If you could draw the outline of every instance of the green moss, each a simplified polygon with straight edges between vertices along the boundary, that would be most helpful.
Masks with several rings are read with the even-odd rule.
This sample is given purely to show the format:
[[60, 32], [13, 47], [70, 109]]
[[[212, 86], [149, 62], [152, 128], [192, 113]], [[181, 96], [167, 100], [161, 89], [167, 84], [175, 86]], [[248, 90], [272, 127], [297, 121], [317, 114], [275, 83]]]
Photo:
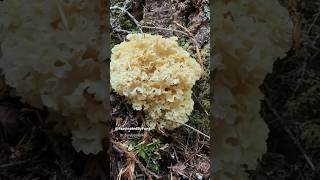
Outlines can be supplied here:
[[204, 48], [200, 49], [200, 52], [202, 57], [204, 61], [204, 73], [202, 78], [196, 82], [195, 86], [193, 88], [193, 99], [195, 103], [194, 105], [194, 109], [192, 113], [189, 118], [190, 118], [190, 123], [188, 124], [206, 134], [209, 134], [209, 125], [208, 127], [209, 121], [210, 103], [210, 85], [209, 81], [210, 76], [209, 61], [210, 61], [209, 54], [210, 50], [209, 45], [205, 45]]
[[159, 161], [161, 158], [161, 156], [159, 152], [158, 152], [160, 145], [161, 141], [159, 139], [153, 138], [152, 142], [147, 144], [139, 144], [134, 147], [134, 149], [138, 156], [143, 159], [146, 164], [146, 168], [147, 168], [156, 173], [158, 173], [160, 169]]

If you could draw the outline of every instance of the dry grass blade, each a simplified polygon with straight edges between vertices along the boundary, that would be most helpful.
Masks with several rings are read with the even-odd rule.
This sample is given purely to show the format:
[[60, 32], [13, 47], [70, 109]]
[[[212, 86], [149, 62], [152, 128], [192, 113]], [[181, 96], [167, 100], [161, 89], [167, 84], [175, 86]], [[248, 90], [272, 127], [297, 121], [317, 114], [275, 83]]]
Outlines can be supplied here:
[[293, 49], [296, 51], [300, 49], [301, 48], [302, 34], [302, 28], [301, 17], [297, 9], [298, 9], [298, 4], [297, 0], [289, 0], [289, 6], [288, 4], [289, 13], [293, 22], [293, 30], [292, 34], [293, 34], [292, 38], [293, 42]]
[[127, 179], [128, 180], [134, 180], [135, 178], [134, 174], [135, 168], [135, 161], [133, 159], [129, 158], [128, 158], [126, 163], [126, 167], [121, 169], [117, 177], [117, 180]]

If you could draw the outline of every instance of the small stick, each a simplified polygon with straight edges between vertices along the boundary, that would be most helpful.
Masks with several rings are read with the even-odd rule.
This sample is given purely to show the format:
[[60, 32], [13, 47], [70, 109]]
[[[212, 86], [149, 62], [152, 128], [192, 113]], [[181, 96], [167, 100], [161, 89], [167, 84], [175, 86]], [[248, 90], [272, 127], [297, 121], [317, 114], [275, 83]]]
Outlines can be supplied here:
[[280, 123], [283, 127], [285, 131], [294, 142], [304, 157], [306, 161], [314, 172], [315, 168], [315, 167], [313, 163], [309, 157], [306, 153], [304, 149], [303, 149], [301, 145], [296, 139], [290, 130], [283, 124], [283, 120], [279, 113], [273, 108], [271, 102], [270, 103], [269, 99], [265, 98], [265, 102], [266, 101], [268, 107], [271, 111], [277, 118], [280, 122]]
[[130, 158], [137, 163], [137, 164], [143, 173], [147, 176], [148, 180], [152, 180], [152, 176], [153, 176], [158, 179], [161, 178], [154, 173], [147, 169], [138, 159], [134, 153], [128, 151], [127, 148], [124, 147], [121, 143], [113, 141], [114, 140], [111, 140], [114, 145], [118, 148], [122, 150], [127, 156], [128, 157]]
[[180, 33], [186, 36], [190, 36], [188, 34], [182, 31], [173, 29], [166, 28], [160, 27], [145, 26], [141, 26], [141, 28], [151, 29], [162, 30], [175, 32]]
[[205, 108], [204, 107], [199, 100], [199, 98], [193, 94], [192, 96], [195, 98], [200, 105], [203, 110], [206, 114], [208, 117], [209, 115], [209, 114]]
[[142, 33], [144, 32], [142, 31], [140, 23], [138, 22], [132, 14], [125, 9], [117, 6], [114, 6], [110, 7], [111, 10], [114, 9], [122, 10], [121, 11], [126, 13], [132, 20], [138, 28], [141, 34]]
[[129, 34], [133, 32], [130, 31], [117, 28], [112, 29], [116, 32], [119, 32]]
[[59, 11], [60, 17], [61, 15], [61, 19], [67, 31], [68, 30], [69, 30], [68, 22], [64, 12], [61, 5], [61, 1], [59, 0], [55, 0], [57, 6]]
[[193, 130], [207, 138], [210, 139], [210, 136], [207, 135], [199, 130], [196, 129], [191, 126], [190, 126], [187, 124], [182, 123], [177, 121], [171, 120], [170, 121], [178, 123], [180, 123], [180, 124], [185, 126]]
[[318, 12], [315, 16], [315, 17], [310, 26], [308, 30], [307, 29], [307, 34], [310, 34], [311, 31], [314, 26], [320, 15], [320, 12]]
[[193, 34], [185, 27], [178, 23], [179, 22], [174, 21], [175, 24], [185, 31], [188, 35], [188, 36], [193, 37]]
[[25, 160], [21, 161], [13, 162], [9, 163], [0, 165], [0, 168], [5, 168], [18, 165], [23, 164], [29, 161], [30, 160]]
[[[204, 70], [203, 60], [201, 56], [200, 50], [199, 49], [199, 45], [197, 41], [195, 39], [193, 34], [185, 27], [178, 23], [179, 22], [174, 21], [174, 23], [186, 32], [191, 40], [192, 40], [195, 45], [196, 49], [197, 57], [198, 55], [198, 60], [201, 66], [202, 70]], [[202, 73], [203, 75], [203, 72]]]

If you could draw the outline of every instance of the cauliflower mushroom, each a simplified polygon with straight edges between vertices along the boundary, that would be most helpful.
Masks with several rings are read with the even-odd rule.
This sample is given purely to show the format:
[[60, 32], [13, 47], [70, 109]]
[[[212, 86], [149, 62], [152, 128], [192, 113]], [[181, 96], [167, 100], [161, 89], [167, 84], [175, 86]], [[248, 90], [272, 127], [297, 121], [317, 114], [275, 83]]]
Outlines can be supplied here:
[[129, 34], [127, 37], [128, 41], [125, 41], [115, 46], [112, 50], [110, 69], [111, 77], [111, 87], [119, 94], [125, 96], [132, 105], [133, 109], [138, 110], [145, 110], [147, 117], [147, 125], [151, 128], [159, 127], [171, 130], [188, 121], [188, 116], [192, 112], [194, 103], [192, 99], [192, 87], [200, 77], [201, 73], [201, 68], [197, 61], [190, 56], [188, 52], [178, 45], [176, 37], [164, 38], [160, 35], [140, 34]]
[[285, 8], [281, 6], [277, 0], [229, 0], [215, 2], [215, 26], [213, 30], [215, 39], [216, 52], [213, 64], [217, 70], [214, 82], [214, 96], [213, 113], [215, 122], [212, 128], [215, 140], [213, 163], [214, 179], [220, 180], [243, 179], [247, 179], [247, 175], [244, 171], [242, 165], [246, 163], [249, 169], [255, 168], [258, 159], [266, 150], [266, 141], [268, 134], [268, 130], [267, 126], [259, 114], [260, 110], [260, 102], [264, 97], [259, 88], [263, 81], [266, 75], [272, 71], [273, 62], [278, 58], [284, 57], [291, 46], [291, 32], [292, 26], [288, 12]]
[[70, 0], [53, 1], [49, 0], [31, 0], [25, 3], [18, 0], [0, 1], [0, 38], [2, 54], [0, 58], [0, 66], [6, 78], [6, 83], [15, 89], [16, 94], [32, 105], [41, 108], [45, 106], [49, 108], [49, 120], [55, 124], [55, 129], [60, 132], [72, 134], [72, 143], [76, 150], [86, 153], [97, 153], [102, 150], [102, 140], [106, 135], [106, 118], [104, 104], [107, 97], [106, 80], [104, 75], [107, 71], [103, 63], [105, 56], [105, 20], [106, 14], [104, 0], [91, 1], [87, 0], [78, 1]]

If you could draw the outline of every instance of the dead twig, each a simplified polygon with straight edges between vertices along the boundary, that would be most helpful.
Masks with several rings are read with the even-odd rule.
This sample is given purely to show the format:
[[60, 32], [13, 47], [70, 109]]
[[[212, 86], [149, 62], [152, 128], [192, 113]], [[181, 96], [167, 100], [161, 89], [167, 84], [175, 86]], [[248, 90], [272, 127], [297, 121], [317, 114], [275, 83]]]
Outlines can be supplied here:
[[160, 177], [146, 168], [139, 160], [133, 152], [128, 151], [128, 149], [121, 144], [121, 143], [113, 141], [114, 140], [111, 140], [112, 144], [113, 144], [118, 148], [124, 152], [127, 157], [128, 158], [132, 159], [138, 166], [145, 175], [147, 176], [148, 180], [152, 180], [152, 176], [156, 178], [156, 179], [160, 179]]
[[144, 32], [142, 31], [140, 23], [138, 22], [132, 14], [125, 9], [117, 6], [113, 6], [109, 8], [112, 10], [116, 10], [115, 9], [121, 10], [121, 11], [126, 13], [131, 19], [135, 24], [139, 30], [141, 34], [142, 33]]
[[31, 160], [23, 160], [21, 161], [13, 162], [5, 164], [0, 165], [0, 168], [6, 168], [19, 165], [26, 163]]
[[203, 105], [200, 101], [198, 97], [193, 94], [192, 95], [194, 98], [198, 103], [206, 114], [208, 117], [209, 115], [209, 114]]
[[130, 31], [117, 28], [114, 28], [113, 31], [123, 33], [129, 34], [133, 32]]
[[202, 77], [204, 73], [204, 66], [202, 57], [199, 48], [200, 50], [199, 46], [200, 47], [198, 43], [195, 39], [193, 34], [185, 27], [178, 23], [179, 22], [174, 21], [175, 24], [188, 34], [189, 37], [193, 42], [196, 48], [196, 52], [199, 64], [201, 65], [202, 71]]
[[318, 12], [318, 13], [314, 15], [314, 18], [312, 22], [307, 31], [307, 34], [311, 34], [310, 33], [314, 26], [316, 22], [320, 16], [320, 12]]
[[177, 121], [171, 120], [169, 120], [176, 123], [180, 123], [180, 124], [189, 128], [200, 134], [209, 139], [210, 139], [210, 136], [207, 135], [199, 130], [195, 129], [194, 127], [190, 126], [187, 124], [182, 123]]
[[313, 163], [309, 157], [306, 153], [306, 152], [302, 147], [300, 143], [299, 143], [297, 139], [292, 133], [283, 123], [284, 121], [280, 114], [273, 108], [271, 102], [270, 103], [269, 99], [265, 98], [265, 101], [269, 109], [276, 117], [277, 118], [284, 129], [285, 131], [293, 141], [296, 145], [304, 157], [307, 163], [311, 168], [314, 172], [315, 168], [315, 167]]
[[296, 52], [301, 48], [302, 34], [302, 30], [301, 26], [302, 26], [300, 13], [298, 11], [298, 1], [296, 0], [289, 0], [288, 3], [288, 7], [289, 13], [293, 23], [292, 36], [292, 47], [295, 52]]
[[[186, 33], [186, 32], [178, 30], [167, 28], [160, 27], [156, 27], [141, 25], [139, 23], [137, 24], [136, 25], [143, 29], [152, 29], [159, 30], [170, 31], [180, 33], [186, 36], [188, 36], [190, 35]], [[116, 31], [118, 30], [125, 33], [131, 33], [133, 32], [125, 30], [119, 29], [113, 29]], [[119, 9], [115, 7], [113, 8], [111, 7], [111, 9], [117, 9]], [[123, 9], [119, 7], [121, 10]]]
[[57, 6], [60, 16], [64, 26], [65, 26], [66, 30], [69, 30], [69, 27], [68, 22], [63, 9], [61, 3], [61, 1], [59, 0], [55, 0], [55, 2]]
[[141, 26], [141, 28], [150, 29], [160, 30], [169, 31], [180, 33], [186, 36], [188, 36], [188, 34], [182, 31], [168, 28], [159, 27], [145, 26]]

